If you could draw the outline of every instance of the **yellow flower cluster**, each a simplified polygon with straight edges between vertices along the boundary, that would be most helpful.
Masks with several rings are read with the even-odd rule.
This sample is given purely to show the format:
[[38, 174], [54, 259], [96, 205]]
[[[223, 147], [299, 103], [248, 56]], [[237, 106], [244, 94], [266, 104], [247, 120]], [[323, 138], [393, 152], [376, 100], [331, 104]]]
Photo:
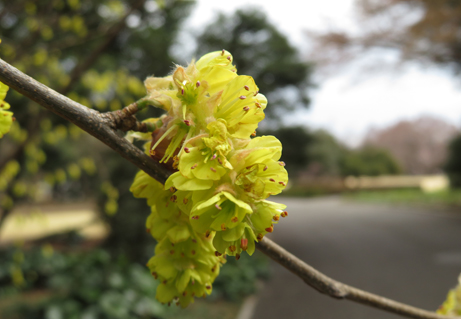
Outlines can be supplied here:
[[178, 66], [171, 76], [160, 78], [150, 77], [145, 82], [149, 103], [168, 111], [161, 119], [156, 119], [158, 128], [152, 135], [151, 143], [147, 147], [146, 152], [172, 170], [172, 174], [164, 186], [142, 172], [138, 173], [131, 188], [135, 197], [146, 198], [152, 211], [147, 221], [147, 229], [158, 242], [154, 257], [147, 263], [153, 275], [162, 281], [157, 290], [157, 300], [166, 303], [176, 300], [183, 308], [193, 301], [193, 296], [202, 296], [211, 292], [213, 282], [225, 255], [239, 257], [245, 250], [250, 256], [254, 251], [256, 242], [273, 229], [279, 218], [287, 215], [284, 205], [268, 201], [267, 197], [280, 193], [286, 186], [288, 178], [284, 163], [279, 161], [282, 148], [281, 143], [273, 136], [254, 137], [259, 123], [264, 117], [267, 100], [259, 91], [252, 77], [237, 74], [231, 54], [224, 50], [207, 54], [186, 68]]

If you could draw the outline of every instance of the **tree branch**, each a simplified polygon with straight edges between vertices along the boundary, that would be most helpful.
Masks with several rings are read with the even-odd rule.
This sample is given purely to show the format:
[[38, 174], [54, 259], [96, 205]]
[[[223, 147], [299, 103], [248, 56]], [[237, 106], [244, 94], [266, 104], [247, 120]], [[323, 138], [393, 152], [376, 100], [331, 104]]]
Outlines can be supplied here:
[[61, 117], [73, 123], [92, 135], [113, 149], [123, 157], [163, 184], [171, 173], [132, 144], [125, 139], [119, 136], [113, 128], [115, 125], [109, 118], [94, 110], [88, 108], [60, 94], [26, 75], [4, 61], [0, 58], [0, 80], [15, 90]]
[[[126, 159], [163, 184], [171, 173], [167, 170], [126, 140], [118, 135], [115, 130], [116, 126], [113, 116], [101, 114], [63, 96], [21, 72], [4, 61], [0, 59], [0, 81], [58, 115], [75, 124], [113, 149]], [[309, 285], [320, 292], [339, 299], [347, 299], [411, 318], [432, 319], [450, 319], [461, 318], [445, 316], [417, 308], [401, 303], [343, 284], [328, 277], [302, 261], [298, 258], [265, 237], [257, 245], [258, 249], [302, 279]], [[131, 110], [122, 113], [132, 116]]]

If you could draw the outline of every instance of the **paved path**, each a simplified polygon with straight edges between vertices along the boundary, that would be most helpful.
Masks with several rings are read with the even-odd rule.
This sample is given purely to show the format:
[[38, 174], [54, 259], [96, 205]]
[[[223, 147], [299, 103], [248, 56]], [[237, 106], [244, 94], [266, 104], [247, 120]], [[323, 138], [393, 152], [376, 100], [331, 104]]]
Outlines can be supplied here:
[[[436, 309], [445, 298], [448, 289], [455, 285], [457, 277], [461, 270], [461, 215], [421, 208], [417, 209], [409, 207], [361, 204], [347, 202], [335, 197], [314, 199], [277, 199], [288, 205], [289, 216], [281, 221], [275, 228], [271, 238], [308, 263], [332, 278], [368, 291], [403, 302], [430, 310]], [[301, 318], [320, 319], [340, 318], [351, 319], [395, 319], [401, 317], [348, 301], [339, 301], [319, 293], [277, 264], [273, 263], [273, 276], [260, 293], [253, 319], [280, 319], [284, 318], [295, 319]]]

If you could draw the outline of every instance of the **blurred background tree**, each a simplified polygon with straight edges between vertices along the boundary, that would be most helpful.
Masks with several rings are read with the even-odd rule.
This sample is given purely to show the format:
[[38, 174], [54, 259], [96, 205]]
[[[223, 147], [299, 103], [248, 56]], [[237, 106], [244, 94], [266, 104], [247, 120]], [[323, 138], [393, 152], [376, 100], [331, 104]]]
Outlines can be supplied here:
[[236, 11], [233, 15], [228, 16], [220, 14], [216, 20], [205, 28], [203, 33], [198, 36], [197, 43], [198, 50], [196, 55], [200, 56], [204, 53], [224, 48], [233, 54], [238, 73], [251, 75], [255, 80], [262, 94], [266, 95], [269, 101], [269, 106], [265, 111], [267, 120], [261, 124], [265, 127], [269, 123], [284, 121], [283, 115], [294, 110], [308, 107], [310, 100], [309, 93], [313, 85], [311, 79], [312, 65], [301, 60], [299, 50], [287, 41], [287, 37], [280, 32], [267, 18], [260, 8], [249, 8]]
[[448, 158], [445, 166], [445, 170], [450, 178], [451, 186], [455, 188], [461, 188], [461, 135], [457, 135], [451, 142], [449, 145]]

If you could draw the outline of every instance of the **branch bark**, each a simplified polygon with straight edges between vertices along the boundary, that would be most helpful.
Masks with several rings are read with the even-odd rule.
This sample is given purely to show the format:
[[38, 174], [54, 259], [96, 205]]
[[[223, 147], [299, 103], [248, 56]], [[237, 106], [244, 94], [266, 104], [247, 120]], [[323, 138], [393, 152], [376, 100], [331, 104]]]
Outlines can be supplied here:
[[[117, 134], [113, 116], [109, 116], [90, 109], [62, 95], [31, 78], [7, 63], [0, 59], [0, 81], [7, 85], [51, 111], [78, 126], [95, 137], [155, 179], [163, 184], [171, 173], [153, 160], [139, 149]], [[461, 317], [453, 317], [441, 315], [391, 300], [341, 283], [332, 279], [318, 271], [267, 238], [263, 238], [257, 245], [258, 249], [299, 277], [306, 283], [320, 292], [338, 299], [348, 299], [363, 304], [411, 318], [432, 319], [461, 319]]]

